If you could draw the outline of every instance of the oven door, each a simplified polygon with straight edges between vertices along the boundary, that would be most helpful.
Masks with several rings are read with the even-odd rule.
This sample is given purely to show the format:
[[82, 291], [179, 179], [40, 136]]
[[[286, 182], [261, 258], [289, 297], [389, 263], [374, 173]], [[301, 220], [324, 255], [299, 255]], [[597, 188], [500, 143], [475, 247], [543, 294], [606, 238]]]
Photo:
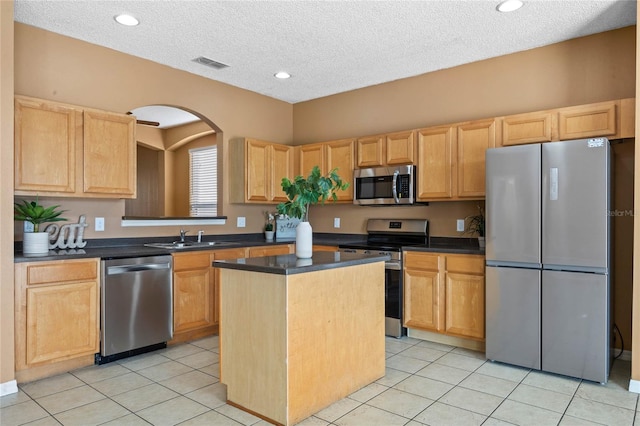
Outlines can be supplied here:
[[402, 166], [398, 167], [389, 167], [362, 169], [358, 169], [354, 171], [354, 204], [363, 205], [405, 205], [414, 203], [414, 191], [415, 183], [414, 166]]
[[406, 334], [406, 329], [402, 326], [403, 286], [402, 274], [403, 274], [401, 262], [397, 261], [389, 261], [385, 263], [385, 335], [398, 338]]

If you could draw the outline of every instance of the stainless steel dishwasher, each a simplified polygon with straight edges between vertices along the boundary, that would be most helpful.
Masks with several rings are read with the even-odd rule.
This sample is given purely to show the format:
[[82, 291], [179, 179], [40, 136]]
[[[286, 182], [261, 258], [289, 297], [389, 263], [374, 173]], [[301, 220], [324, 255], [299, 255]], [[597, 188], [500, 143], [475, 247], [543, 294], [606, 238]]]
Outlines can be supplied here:
[[102, 259], [101, 264], [102, 285], [101, 292], [101, 353], [96, 355], [96, 363], [101, 364], [167, 346], [166, 342], [173, 337], [173, 314], [172, 257], [168, 255], [155, 256], [114, 259]]

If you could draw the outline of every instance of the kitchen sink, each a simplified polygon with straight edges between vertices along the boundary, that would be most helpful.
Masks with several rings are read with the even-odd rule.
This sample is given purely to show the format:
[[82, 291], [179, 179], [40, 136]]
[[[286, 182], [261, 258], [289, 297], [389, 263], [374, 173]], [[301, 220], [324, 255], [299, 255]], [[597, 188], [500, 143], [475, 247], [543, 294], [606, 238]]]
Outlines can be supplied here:
[[148, 247], [171, 249], [180, 249], [195, 248], [218, 247], [233, 245], [238, 244], [234, 242], [216, 241], [205, 241], [201, 242], [193, 241], [187, 241], [183, 242], [177, 241], [175, 242], [165, 243], [161, 242], [155, 243], [149, 243], [143, 244]]

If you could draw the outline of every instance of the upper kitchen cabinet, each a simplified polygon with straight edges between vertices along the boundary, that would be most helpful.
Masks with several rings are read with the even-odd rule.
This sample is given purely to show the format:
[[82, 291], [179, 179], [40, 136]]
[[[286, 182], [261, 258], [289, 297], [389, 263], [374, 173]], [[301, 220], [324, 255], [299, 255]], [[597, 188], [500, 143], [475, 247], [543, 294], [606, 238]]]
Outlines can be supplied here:
[[413, 164], [415, 155], [415, 131], [404, 131], [382, 135], [366, 137], [357, 139], [357, 167], [361, 168], [370, 167], [379, 167], [391, 165]]
[[557, 127], [557, 119], [551, 111], [536, 112], [514, 115], [502, 118], [502, 145], [506, 146], [533, 143], [547, 142], [552, 141]]
[[135, 117], [122, 114], [78, 107], [39, 99], [15, 96], [15, 172], [14, 187], [16, 195], [45, 194], [51, 196], [117, 198], [136, 198], [136, 172]]
[[599, 136], [606, 136], [610, 137], [616, 135], [616, 101], [610, 101], [599, 103], [559, 109], [558, 116], [559, 140], [568, 140]]
[[485, 151], [489, 148], [495, 147], [495, 119], [488, 120], [480, 120], [459, 124], [457, 128], [457, 196], [461, 198], [470, 199], [483, 199], [485, 195]]
[[281, 181], [283, 177], [293, 178], [294, 172], [294, 147], [246, 138], [231, 139], [230, 146], [230, 155], [231, 169], [238, 172], [231, 173], [230, 192], [230, 201], [236, 203], [259, 203], [268, 204], [286, 201], [286, 196], [281, 188]]
[[338, 201], [353, 201], [353, 170], [355, 166], [355, 139], [338, 140], [299, 146], [300, 174], [307, 177], [315, 165], [319, 166], [322, 174], [326, 174], [335, 169], [342, 180], [349, 183], [351, 187], [346, 191], [340, 191], [337, 193]]
[[418, 201], [440, 201], [466, 199], [483, 199], [485, 195], [485, 150], [495, 146], [495, 119], [473, 121], [444, 126], [421, 129], [416, 131], [417, 137], [417, 173]]
[[611, 139], [630, 138], [635, 136], [635, 102], [633, 98], [617, 100], [520, 114], [502, 117], [497, 120], [501, 123], [501, 145], [506, 146], [554, 141], [579, 139], [593, 137], [607, 137]]
[[455, 128], [450, 126], [430, 128], [417, 130], [417, 176], [418, 200], [450, 199], [455, 196], [453, 188], [455, 149]]

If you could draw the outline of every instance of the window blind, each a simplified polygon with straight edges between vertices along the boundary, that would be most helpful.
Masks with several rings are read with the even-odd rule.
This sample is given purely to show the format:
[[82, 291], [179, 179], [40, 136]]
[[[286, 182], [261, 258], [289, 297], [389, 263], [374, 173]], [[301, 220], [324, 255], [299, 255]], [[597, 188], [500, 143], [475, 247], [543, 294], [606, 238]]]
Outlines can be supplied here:
[[198, 148], [189, 150], [190, 172], [190, 216], [217, 216], [217, 146]]

